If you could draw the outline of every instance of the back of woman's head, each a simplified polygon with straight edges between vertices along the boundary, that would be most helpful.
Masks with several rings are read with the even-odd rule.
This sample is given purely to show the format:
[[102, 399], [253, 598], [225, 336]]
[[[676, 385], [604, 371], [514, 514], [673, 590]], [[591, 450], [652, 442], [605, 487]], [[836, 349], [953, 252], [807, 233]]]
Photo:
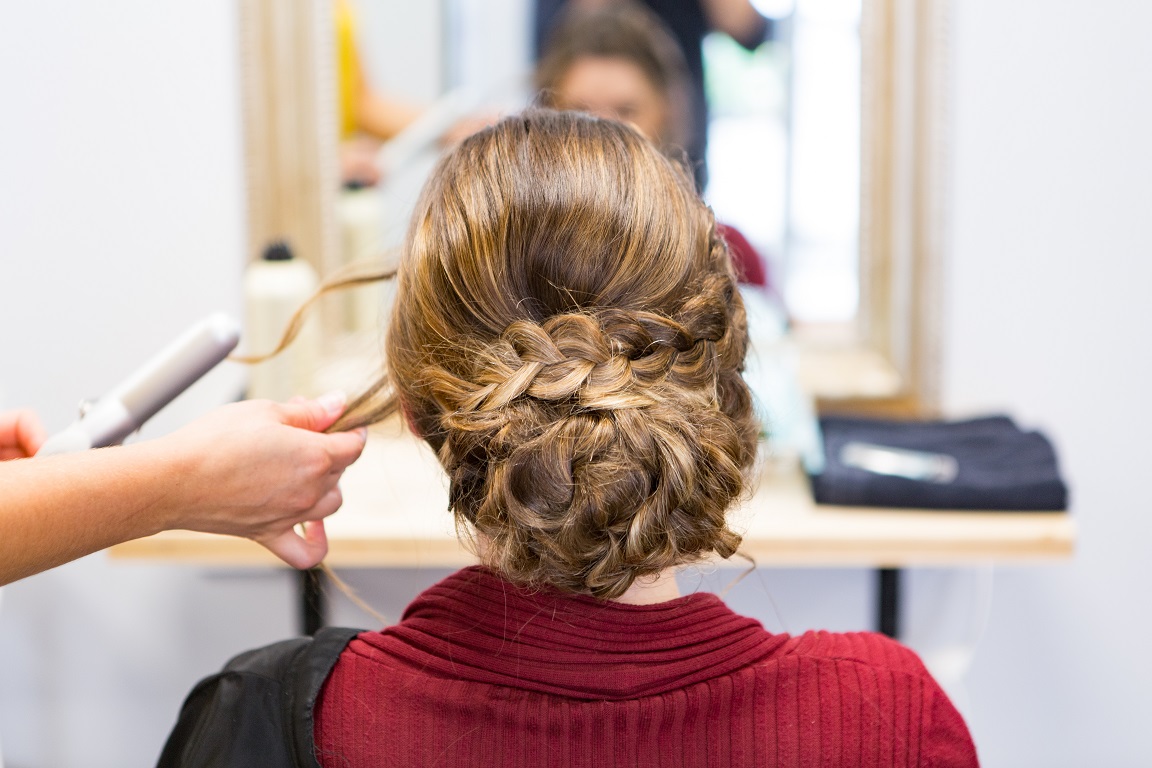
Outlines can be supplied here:
[[753, 460], [757, 430], [741, 372], [746, 345], [745, 317], [724, 245], [688, 174], [632, 130], [620, 124], [571, 113], [535, 111], [512, 117], [469, 138], [443, 160], [425, 190], [411, 227], [387, 343], [389, 374], [409, 421], [436, 451], [449, 476], [451, 509], [485, 539], [484, 560], [514, 580], [608, 598], [620, 596], [636, 578], [716, 552], [733, 555], [740, 538], [726, 526], [725, 511], [744, 488], [744, 473]]

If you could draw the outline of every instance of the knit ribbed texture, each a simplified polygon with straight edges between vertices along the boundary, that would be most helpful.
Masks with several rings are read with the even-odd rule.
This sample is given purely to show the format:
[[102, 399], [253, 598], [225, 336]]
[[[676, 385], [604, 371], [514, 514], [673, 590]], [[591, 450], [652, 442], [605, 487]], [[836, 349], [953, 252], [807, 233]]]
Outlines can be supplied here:
[[811, 633], [796, 637], [768, 634], [757, 621], [732, 613], [714, 594], [695, 594], [652, 606], [632, 606], [546, 591], [527, 592], [478, 567], [457, 573], [424, 593], [409, 607], [401, 623], [382, 632], [362, 634], [347, 647], [323, 689], [316, 713], [316, 739], [320, 764], [326, 768], [372, 766], [660, 766], [829, 766], [976, 766], [975, 752], [962, 719], [912, 651], [880, 635]]

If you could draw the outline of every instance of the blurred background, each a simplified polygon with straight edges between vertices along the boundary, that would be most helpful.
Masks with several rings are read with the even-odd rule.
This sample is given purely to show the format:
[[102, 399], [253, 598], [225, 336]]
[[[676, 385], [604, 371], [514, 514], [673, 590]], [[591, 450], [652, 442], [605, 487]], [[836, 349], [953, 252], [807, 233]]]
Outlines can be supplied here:
[[[1046, 430], [1058, 446], [1081, 538], [1068, 564], [986, 569], [915, 569], [908, 572], [904, 638], [926, 657], [956, 660], [948, 687], [969, 722], [984, 766], [1147, 766], [1152, 758], [1143, 727], [1151, 718], [1152, 661], [1144, 650], [1152, 625], [1146, 592], [1152, 585], [1152, 506], [1142, 481], [1152, 379], [1146, 292], [1152, 281], [1152, 45], [1152, 6], [1140, 0], [962, 0], [949, 18], [951, 107], [945, 121], [950, 156], [940, 357], [941, 405], [949, 416], [1003, 410]], [[0, 407], [34, 407], [52, 432], [72, 421], [78, 399], [99, 395], [196, 319], [220, 308], [242, 316], [241, 280], [247, 259], [238, 12], [229, 0], [110, 1], [98, 4], [46, 0], [0, 5]], [[295, 578], [285, 569], [212, 569], [112, 561], [99, 554], [4, 588], [0, 601], [0, 743], [7, 768], [152, 764], [190, 686], [236, 652], [295, 633]], [[719, 37], [706, 42], [714, 103], [708, 199], [758, 246], [782, 281], [789, 310], [802, 319], [849, 321], [856, 310], [854, 191], [859, 184], [851, 83], [859, 78], [853, 4], [827, 1], [763, 8], [792, 18], [787, 50], [775, 39], [751, 53]], [[503, 109], [528, 96], [523, 74], [532, 54], [526, 1], [407, 3], [359, 0], [365, 64], [378, 88], [422, 105], [457, 86], [476, 86]], [[873, 580], [870, 569], [759, 569], [727, 593], [729, 603], [776, 631], [869, 629]], [[394, 619], [414, 595], [446, 570], [351, 570], [344, 575], [367, 601]], [[245, 371], [223, 365], [154, 420], [142, 437], [167, 431], [243, 389]], [[724, 589], [739, 570], [685, 575], [686, 588]], [[333, 623], [371, 627], [376, 621], [339, 602]], [[807, 114], [797, 100], [808, 87], [834, 101]], [[800, 165], [821, 165], [815, 192], [801, 187]], [[756, 169], [757, 180], [732, 171], [726, 152]], [[805, 149], [817, 128], [829, 128], [826, 145]], [[821, 65], [800, 67], [808, 51]], [[486, 39], [500, 57], [475, 47]]]

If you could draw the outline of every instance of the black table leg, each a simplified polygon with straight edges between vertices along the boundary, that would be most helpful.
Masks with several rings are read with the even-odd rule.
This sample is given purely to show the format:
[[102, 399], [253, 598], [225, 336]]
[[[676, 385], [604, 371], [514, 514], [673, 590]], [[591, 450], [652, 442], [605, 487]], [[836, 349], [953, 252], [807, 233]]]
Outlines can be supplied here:
[[901, 571], [897, 568], [879, 568], [877, 572], [878, 602], [877, 626], [879, 632], [893, 638], [899, 638], [900, 600], [900, 586]]
[[323, 572], [317, 568], [299, 571], [298, 576], [300, 607], [300, 616], [302, 633], [306, 635], [314, 635], [326, 622], [326, 598], [324, 593], [325, 579]]

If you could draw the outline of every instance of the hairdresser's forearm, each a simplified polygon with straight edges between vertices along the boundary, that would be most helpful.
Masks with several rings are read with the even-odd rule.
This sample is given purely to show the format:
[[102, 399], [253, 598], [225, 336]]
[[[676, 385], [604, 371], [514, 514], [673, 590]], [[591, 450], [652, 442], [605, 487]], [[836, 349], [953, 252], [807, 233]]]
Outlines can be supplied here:
[[188, 487], [178, 480], [183, 473], [178, 454], [151, 443], [96, 450], [75, 454], [0, 462], [0, 584], [5, 584], [116, 544], [174, 527]]
[[344, 411], [344, 394], [331, 393], [316, 400], [285, 403], [246, 401], [219, 407], [169, 435], [138, 444], [65, 455], [0, 462], [0, 584], [12, 581], [115, 544], [173, 528], [245, 537], [258, 542], [295, 568], [313, 567], [328, 551], [322, 520], [339, 508], [343, 500], [337, 484], [344, 470], [359, 457], [365, 446], [366, 431], [324, 433]]
[[366, 90], [359, 102], [357, 112], [357, 127], [362, 131], [381, 140], [388, 140], [393, 138], [410, 125], [420, 116], [422, 110], [412, 105], [385, 97], [377, 93]]

